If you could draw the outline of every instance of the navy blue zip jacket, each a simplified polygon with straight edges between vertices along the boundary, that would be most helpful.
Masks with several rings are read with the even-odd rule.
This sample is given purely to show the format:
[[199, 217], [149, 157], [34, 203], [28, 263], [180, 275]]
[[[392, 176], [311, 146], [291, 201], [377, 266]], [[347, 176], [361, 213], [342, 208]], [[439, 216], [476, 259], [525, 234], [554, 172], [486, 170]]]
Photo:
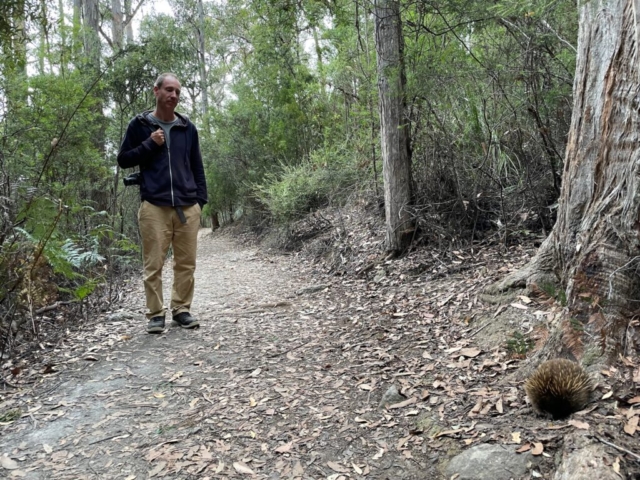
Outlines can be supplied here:
[[142, 199], [159, 206], [189, 206], [198, 203], [202, 206], [207, 203], [207, 189], [197, 130], [194, 124], [186, 117], [174, 112], [178, 120], [170, 131], [170, 150], [165, 143], [160, 145], [150, 138], [151, 133], [161, 127], [150, 116], [151, 111], [146, 111], [131, 119], [117, 157], [118, 164], [123, 168], [140, 167], [141, 177], [140, 193]]

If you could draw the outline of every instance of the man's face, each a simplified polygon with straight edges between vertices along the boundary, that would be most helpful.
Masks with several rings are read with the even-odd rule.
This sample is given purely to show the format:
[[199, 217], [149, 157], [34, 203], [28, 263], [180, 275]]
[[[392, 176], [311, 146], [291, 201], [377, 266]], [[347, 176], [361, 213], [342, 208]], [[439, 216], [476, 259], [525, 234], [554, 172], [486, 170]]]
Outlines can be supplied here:
[[179, 100], [181, 88], [180, 82], [175, 77], [167, 76], [160, 87], [154, 87], [154, 92], [156, 99], [157, 105], [163, 108], [169, 109], [171, 112], [175, 109]]

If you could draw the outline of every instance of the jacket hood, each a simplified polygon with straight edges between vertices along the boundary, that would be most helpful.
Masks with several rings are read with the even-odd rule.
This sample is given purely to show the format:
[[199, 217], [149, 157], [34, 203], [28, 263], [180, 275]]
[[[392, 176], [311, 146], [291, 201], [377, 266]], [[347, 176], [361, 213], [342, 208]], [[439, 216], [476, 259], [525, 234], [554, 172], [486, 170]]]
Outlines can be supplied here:
[[[143, 122], [152, 125], [158, 125], [156, 121], [154, 121], [151, 117], [153, 110], [147, 110], [137, 115], [138, 119]], [[189, 123], [189, 119], [186, 115], [178, 113], [179, 112], [174, 112], [174, 114], [178, 120], [176, 126], [187, 127]]]

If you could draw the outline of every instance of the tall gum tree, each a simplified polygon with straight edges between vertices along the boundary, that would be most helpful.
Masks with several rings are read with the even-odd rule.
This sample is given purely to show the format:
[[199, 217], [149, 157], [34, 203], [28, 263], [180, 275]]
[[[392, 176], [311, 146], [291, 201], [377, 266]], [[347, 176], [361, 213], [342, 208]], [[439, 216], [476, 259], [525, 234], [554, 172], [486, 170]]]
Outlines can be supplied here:
[[410, 208], [412, 201], [411, 178], [410, 138], [409, 125], [405, 113], [406, 109], [402, 27], [399, 2], [395, 0], [375, 0], [375, 34], [377, 58], [381, 132], [381, 145], [383, 165], [386, 229], [386, 250], [393, 252], [401, 252], [409, 246], [414, 233], [414, 223]]
[[557, 222], [535, 257], [525, 268], [512, 274], [490, 288], [489, 293], [503, 292], [515, 287], [539, 287], [552, 282], [565, 292], [567, 301], [565, 312], [540, 354], [541, 359], [552, 356], [573, 356], [590, 364], [608, 363], [628, 346], [626, 335], [630, 320], [640, 307], [640, 277], [640, 150], [637, 145], [640, 126], [640, 68], [638, 54], [638, 36], [640, 32], [640, 3], [636, 0], [580, 0], [579, 5], [579, 26], [576, 74], [573, 87], [574, 99], [571, 125], [568, 138]]

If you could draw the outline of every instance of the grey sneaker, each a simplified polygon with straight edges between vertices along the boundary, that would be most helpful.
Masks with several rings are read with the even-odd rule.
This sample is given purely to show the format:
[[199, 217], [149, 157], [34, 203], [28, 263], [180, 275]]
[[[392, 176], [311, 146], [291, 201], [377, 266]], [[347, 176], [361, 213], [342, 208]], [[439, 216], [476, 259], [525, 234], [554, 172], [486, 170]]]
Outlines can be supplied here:
[[189, 312], [183, 312], [173, 316], [173, 320], [177, 323], [183, 328], [189, 329], [199, 327], [199, 323], [198, 320], [191, 316]]
[[157, 316], [152, 318], [151, 318], [147, 325], [147, 333], [160, 333], [164, 331], [165, 327], [165, 316]]

